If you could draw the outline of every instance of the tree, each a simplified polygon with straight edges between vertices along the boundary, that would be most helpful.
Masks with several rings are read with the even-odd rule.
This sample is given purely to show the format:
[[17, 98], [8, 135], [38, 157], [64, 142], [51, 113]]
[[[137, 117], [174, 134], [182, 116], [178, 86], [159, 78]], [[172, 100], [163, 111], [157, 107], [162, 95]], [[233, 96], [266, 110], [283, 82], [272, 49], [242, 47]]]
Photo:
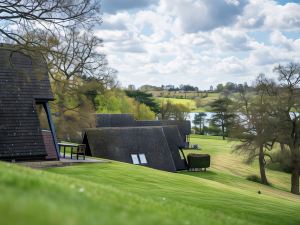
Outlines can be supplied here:
[[2, 0], [0, 3], [0, 31], [1, 35], [0, 40], [2, 42], [12, 42], [21, 45], [40, 46], [40, 42], [28, 42], [25, 35], [34, 31], [39, 28], [52, 34], [56, 32], [60, 33], [64, 32], [62, 28], [78, 27], [80, 26], [84, 27], [86, 24], [97, 23], [101, 22], [100, 11], [100, 1], [94, 0], [77, 0], [73, 1], [65, 0]]
[[203, 134], [203, 129], [205, 121], [205, 116], [206, 118], [207, 114], [203, 112], [202, 112], [195, 114], [195, 115], [193, 123], [196, 125], [199, 125], [199, 130], [200, 134]]
[[231, 82], [228, 82], [226, 83], [224, 88], [228, 90], [229, 91], [235, 91], [236, 89], [237, 84], [236, 86], [236, 84]]
[[271, 156], [267, 152], [271, 150], [274, 142], [273, 129], [273, 124], [269, 112], [269, 104], [270, 99], [266, 90], [265, 85], [272, 85], [272, 82], [266, 81], [264, 75], [261, 75], [257, 78], [256, 93], [248, 93], [243, 89], [240, 90], [239, 96], [235, 102], [235, 109], [238, 114], [232, 122], [230, 136], [240, 140], [241, 144], [236, 145], [234, 152], [245, 154], [247, 157], [247, 162], [253, 162], [258, 157], [260, 171], [261, 183], [268, 186], [268, 182], [265, 170], [265, 155]]
[[110, 89], [106, 89], [101, 95], [97, 95], [95, 99], [97, 107], [97, 112], [102, 113], [127, 113], [134, 114], [135, 119], [153, 120], [155, 117], [155, 113], [151, 111], [149, 107], [134, 100], [134, 99], [127, 96], [124, 91], [121, 90], [116, 88], [112, 88]]
[[[59, 131], [58, 136], [62, 139], [73, 139], [82, 128], [92, 127], [94, 118], [93, 114], [97, 106], [95, 101], [95, 97], [103, 92], [107, 87], [111, 88], [114, 84], [114, 76], [116, 71], [108, 67], [106, 60], [104, 55], [98, 52], [97, 48], [101, 46], [102, 41], [94, 36], [92, 32], [77, 31], [74, 27], [62, 35], [58, 37], [46, 34], [45, 38], [38, 41], [46, 48], [41, 50], [48, 64], [48, 70], [52, 79], [53, 89], [57, 98], [52, 105], [55, 110], [55, 115], [54, 120]], [[38, 40], [41, 36], [31, 35], [29, 39]], [[77, 120], [77, 124], [73, 123]], [[72, 130], [73, 134], [69, 134]]]
[[183, 104], [174, 104], [170, 102], [172, 101], [168, 101], [166, 102], [162, 102], [161, 105], [160, 113], [161, 119], [166, 120], [186, 120], [190, 111], [189, 107]]
[[216, 88], [217, 92], [222, 92], [224, 88], [224, 86], [221, 82], [221, 84], [218, 84]]
[[133, 98], [138, 102], [142, 104], [144, 104], [150, 108], [155, 114], [158, 114], [160, 111], [159, 104], [156, 102], [151, 93], [147, 93], [139, 90], [134, 91], [130, 90], [126, 90], [125, 92], [127, 96]]
[[215, 126], [221, 128], [223, 140], [225, 140], [225, 136], [227, 136], [230, 123], [234, 116], [234, 114], [230, 113], [230, 112], [229, 108], [232, 102], [228, 97], [222, 97], [224, 98], [220, 98], [211, 103], [211, 107], [214, 114], [211, 119], [211, 123]]
[[276, 135], [276, 141], [286, 145], [288, 150], [289, 163], [291, 167], [292, 171], [291, 178], [291, 192], [295, 194], [299, 194], [300, 156], [300, 100], [299, 96], [300, 72], [300, 64], [291, 63], [287, 65], [280, 65], [274, 68], [274, 72], [278, 74], [279, 85], [276, 89], [269, 91], [270, 94], [273, 98], [273, 102], [274, 102], [271, 106], [271, 112], [273, 117], [276, 121], [276, 129], [274, 130]]

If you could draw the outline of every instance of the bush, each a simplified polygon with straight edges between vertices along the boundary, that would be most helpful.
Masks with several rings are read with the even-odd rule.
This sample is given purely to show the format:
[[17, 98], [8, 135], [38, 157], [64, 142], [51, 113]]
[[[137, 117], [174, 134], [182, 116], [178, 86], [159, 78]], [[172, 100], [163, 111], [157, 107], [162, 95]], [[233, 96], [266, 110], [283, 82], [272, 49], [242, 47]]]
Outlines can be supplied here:
[[187, 156], [188, 164], [190, 168], [206, 168], [210, 167], [210, 155], [206, 154], [196, 154], [192, 153]]

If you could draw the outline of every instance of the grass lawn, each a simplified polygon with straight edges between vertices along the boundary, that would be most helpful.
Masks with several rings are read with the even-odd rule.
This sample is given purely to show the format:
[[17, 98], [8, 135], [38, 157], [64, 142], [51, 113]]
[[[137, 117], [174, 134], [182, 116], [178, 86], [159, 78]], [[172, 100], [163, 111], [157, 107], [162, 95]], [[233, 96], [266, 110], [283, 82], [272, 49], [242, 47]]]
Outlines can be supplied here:
[[[287, 192], [289, 188], [289, 175], [281, 172], [266, 171], [274, 187], [268, 187], [246, 180], [245, 176], [257, 173], [257, 165], [244, 165], [240, 157], [230, 154], [232, 143], [215, 138], [206, 138], [202, 136], [192, 136], [190, 141], [194, 144], [198, 143], [202, 148], [201, 152], [209, 152], [212, 156], [212, 166], [208, 172], [190, 172], [170, 173], [139, 166], [116, 162], [97, 164], [89, 164], [51, 169], [40, 171], [0, 162], [0, 222], [5, 225], [16, 224], [40, 225], [55, 224], [71, 225], [76, 224], [126, 224], [130, 225], [141, 224], [176, 224], [181, 225], [195, 224], [199, 225], [224, 224], [232, 225], [239, 224], [260, 224], [264, 225], [273, 224], [283, 225], [300, 224], [300, 198]], [[261, 194], [256, 193], [260, 190]]]

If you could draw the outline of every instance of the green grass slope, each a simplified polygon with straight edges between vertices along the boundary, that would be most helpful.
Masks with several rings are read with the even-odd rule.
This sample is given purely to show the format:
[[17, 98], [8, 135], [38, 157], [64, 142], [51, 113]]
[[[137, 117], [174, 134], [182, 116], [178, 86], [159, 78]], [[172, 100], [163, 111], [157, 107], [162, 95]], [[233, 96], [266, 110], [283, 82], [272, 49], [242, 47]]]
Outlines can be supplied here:
[[[272, 174], [272, 182], [279, 181], [278, 187], [266, 187], [247, 180], [243, 177], [248, 173], [252, 174], [257, 170], [255, 165], [244, 165], [239, 158], [230, 154], [230, 143], [219, 140], [199, 138], [195, 136], [190, 140], [194, 143], [199, 143], [203, 148], [202, 152], [211, 152], [213, 167], [206, 173], [201, 172], [191, 173], [169, 173], [148, 168], [117, 162], [98, 164], [89, 164], [50, 169], [46, 171], [35, 170], [5, 163], [0, 163], [0, 224], [8, 225], [13, 224], [43, 225], [52, 224], [126, 224], [130, 225], [141, 224], [195, 224], [199, 225], [222, 224], [265, 224], [300, 224], [300, 198], [282, 190], [288, 189], [288, 184], [284, 184], [289, 175], [278, 172], [268, 171], [268, 175]], [[230, 159], [235, 159], [239, 164], [230, 163]], [[258, 194], [256, 190], [261, 190], [262, 194]]]

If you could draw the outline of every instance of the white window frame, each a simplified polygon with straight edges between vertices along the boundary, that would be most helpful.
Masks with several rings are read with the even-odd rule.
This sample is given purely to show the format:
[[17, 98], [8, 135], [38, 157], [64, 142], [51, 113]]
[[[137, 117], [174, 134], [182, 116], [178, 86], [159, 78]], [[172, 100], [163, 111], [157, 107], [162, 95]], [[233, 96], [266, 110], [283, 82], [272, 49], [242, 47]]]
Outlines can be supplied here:
[[136, 165], [139, 165], [140, 164], [140, 160], [139, 159], [138, 154], [131, 154], [132, 163]]
[[139, 159], [141, 164], [147, 164], [148, 163], [146, 157], [147, 156], [143, 153], [139, 154], [137, 155], [139, 155]]
[[143, 165], [148, 164], [148, 163], [145, 153], [140, 153], [136, 154], [131, 154], [132, 163], [135, 165], [139, 165], [141, 164]]

